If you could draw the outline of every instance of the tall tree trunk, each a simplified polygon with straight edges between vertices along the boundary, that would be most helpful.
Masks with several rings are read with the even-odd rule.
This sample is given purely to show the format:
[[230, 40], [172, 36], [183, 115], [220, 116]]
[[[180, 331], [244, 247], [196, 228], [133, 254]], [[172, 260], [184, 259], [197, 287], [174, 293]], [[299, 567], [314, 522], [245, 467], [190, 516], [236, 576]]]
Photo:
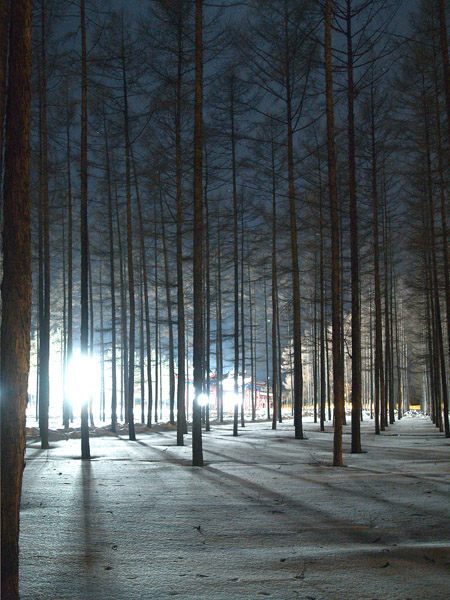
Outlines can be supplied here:
[[292, 97], [290, 63], [290, 48], [288, 30], [288, 19], [287, 2], [285, 2], [285, 71], [286, 103], [288, 170], [288, 189], [289, 207], [292, 272], [293, 318], [294, 362], [294, 417], [295, 439], [304, 439], [302, 421], [303, 399], [302, 347], [301, 317], [300, 282], [299, 267], [296, 213], [294, 179], [293, 121], [292, 112]]
[[346, 26], [347, 50], [347, 74], [348, 90], [347, 94], [348, 106], [348, 152], [349, 174], [350, 218], [351, 281], [351, 304], [352, 326], [352, 432], [351, 453], [361, 453], [360, 417], [361, 413], [361, 344], [359, 270], [359, 248], [356, 173], [355, 129], [354, 120], [354, 90], [353, 67], [352, 20], [351, 0], [347, 0]]
[[[87, 72], [85, 6], [85, 0], [80, 1], [81, 31], [81, 156], [80, 180], [81, 186], [80, 215], [81, 274], [80, 278], [81, 306], [81, 322], [80, 333], [81, 341], [80, 346], [82, 358], [88, 360], [89, 311], [88, 300], [88, 222], [87, 171], [88, 166], [87, 157]], [[81, 459], [90, 459], [88, 410], [88, 397], [82, 399], [81, 414]]]
[[204, 199], [205, 221], [205, 281], [205, 324], [206, 328], [205, 347], [205, 369], [206, 387], [205, 391], [207, 399], [205, 409], [205, 430], [210, 432], [210, 397], [211, 375], [211, 291], [210, 258], [210, 242], [209, 219], [208, 184], [208, 165], [206, 149], [205, 143], [205, 180]]
[[382, 337], [381, 283], [380, 285], [380, 273], [378, 217], [378, 196], [377, 173], [377, 153], [375, 135], [375, 115], [373, 82], [372, 80], [370, 89], [371, 107], [371, 137], [372, 167], [372, 207], [373, 229], [373, 250], [374, 270], [375, 336], [375, 400], [374, 404], [375, 422], [375, 433], [380, 435], [380, 431], [384, 430], [384, 419], [382, 407], [385, 402], [383, 368]]
[[330, 202], [331, 230], [332, 241], [331, 245], [332, 261], [332, 338], [334, 404], [335, 410], [333, 466], [343, 466], [342, 455], [342, 425], [344, 409], [344, 385], [343, 358], [341, 354], [340, 283], [339, 229], [339, 219], [336, 174], [336, 165], [334, 119], [333, 88], [331, 44], [331, 25], [332, 19], [331, 0], [326, 0], [325, 27], [325, 53], [326, 87], [327, 142], [328, 148], [328, 175]]
[[50, 386], [49, 368], [50, 360], [50, 243], [49, 210], [48, 161], [47, 108], [47, 82], [45, 5], [43, 0], [41, 0], [41, 110], [41, 149], [42, 189], [43, 229], [42, 233], [43, 247], [43, 309], [42, 320], [40, 324], [40, 356], [39, 425], [42, 449], [49, 449], [48, 430], [48, 421]]
[[100, 413], [99, 417], [103, 423], [105, 421], [106, 396], [105, 385], [105, 351], [104, 328], [104, 318], [103, 295], [102, 266], [102, 262], [100, 262], [99, 300], [100, 320], [100, 365], [101, 375], [100, 398]]
[[104, 127], [106, 168], [108, 203], [108, 225], [109, 259], [110, 294], [111, 298], [111, 394], [111, 431], [116, 433], [117, 421], [117, 343], [116, 320], [116, 301], [115, 278], [115, 264], [114, 241], [113, 216], [113, 203], [111, 187], [111, 179], [110, 158], [108, 140], [108, 135], [105, 114], [104, 115]]
[[129, 440], [136, 441], [134, 421], [134, 381], [135, 359], [135, 322], [136, 318], [135, 301], [133, 246], [131, 194], [130, 142], [128, 104], [128, 87], [125, 60], [125, 55], [123, 33], [124, 24], [122, 20], [121, 56], [123, 84], [123, 106], [125, 149], [126, 186], [127, 244], [128, 283], [129, 303], [129, 348], [128, 371], [128, 380], [126, 384], [128, 389], [128, 398], [127, 409]]
[[3, 277], [1, 290], [2, 308], [0, 363], [1, 372], [1, 484], [1, 597], [10, 600], [19, 600], [19, 516], [25, 446], [25, 427], [30, 349], [31, 299], [31, 251], [29, 179], [30, 150], [29, 146], [30, 126], [31, 48], [31, 0], [16, 0], [10, 7], [9, 66], [7, 104], [6, 108], [3, 199]]
[[165, 219], [163, 209], [162, 194], [160, 191], [161, 224], [162, 228], [163, 254], [164, 262], [165, 283], [167, 312], [168, 320], [168, 332], [169, 354], [169, 421], [173, 426], [175, 423], [174, 407], [175, 395], [175, 382], [174, 359], [173, 319], [172, 318], [172, 303], [170, 287], [169, 271], [169, 264], [166, 237]]
[[[67, 337], [67, 365], [71, 364], [73, 353], [73, 210], [72, 189], [71, 166], [71, 144], [69, 114], [69, 90], [67, 83], [66, 98], [66, 129], [67, 149], [66, 153], [67, 185], [68, 217], [68, 234], [67, 249], [68, 253], [67, 260]], [[69, 401], [67, 397], [67, 393], [65, 390], [65, 410], [63, 410], [63, 426], [68, 429], [72, 409]]]
[[232, 184], [233, 206], [233, 250], [234, 272], [234, 392], [235, 396], [234, 409], [233, 436], [238, 436], [238, 416], [239, 404], [238, 400], [239, 388], [238, 380], [239, 374], [239, 268], [238, 245], [238, 216], [237, 193], [236, 170], [236, 148], [234, 114], [234, 76], [231, 81], [230, 94], [231, 147], [232, 157]]
[[[92, 277], [92, 272], [91, 249], [89, 243], [88, 248], [88, 282], [89, 304], [89, 313], [91, 317], [89, 321], [89, 351], [90, 361], [93, 362], [94, 350], [94, 331], [95, 327], [94, 318], [93, 284]], [[93, 400], [92, 389], [89, 394], [89, 404], [88, 408], [89, 412], [89, 421], [91, 427], [95, 427], [93, 413]]]
[[314, 286], [312, 314], [312, 336], [313, 348], [312, 347], [313, 360], [313, 422], [317, 424], [318, 418], [318, 401], [319, 397], [318, 388], [318, 362], [317, 333], [318, 310], [317, 309], [318, 298], [317, 255], [317, 250], [314, 251]]
[[142, 275], [143, 285], [145, 320], [145, 351], [147, 358], [147, 393], [148, 397], [147, 418], [147, 426], [151, 428], [152, 420], [153, 398], [151, 364], [151, 339], [150, 324], [149, 301], [147, 270], [147, 256], [145, 244], [144, 222], [143, 220], [142, 205], [136, 169], [136, 164], [133, 152], [133, 147], [131, 144], [130, 148], [135, 185], [139, 224], [139, 233]]
[[183, 236], [182, 171], [181, 132], [182, 82], [183, 54], [182, 33], [182, 6], [179, 2], [177, 18], [177, 43], [178, 47], [177, 62], [176, 102], [175, 125], [176, 159], [176, 253], [177, 275], [177, 356], [178, 370], [177, 393], [177, 446], [184, 446], [183, 434], [187, 432], [185, 408], [186, 375], [185, 368], [186, 355], [185, 340], [185, 317], [183, 275]]
[[326, 390], [327, 388], [326, 381], [326, 366], [325, 343], [325, 338], [327, 334], [326, 327], [325, 309], [324, 256], [324, 232], [322, 198], [322, 179], [320, 157], [318, 162], [319, 170], [319, 212], [320, 234], [320, 255], [319, 259], [320, 263], [319, 270], [320, 302], [320, 390], [320, 430], [324, 432], [325, 428]]
[[278, 355], [277, 350], [277, 308], [278, 304], [277, 299], [277, 222], [276, 199], [276, 188], [274, 164], [274, 160], [273, 137], [272, 138], [272, 151], [271, 155], [272, 159], [272, 268], [271, 272], [272, 286], [271, 292], [272, 296], [272, 325], [271, 330], [272, 352], [272, 395], [273, 399], [272, 406], [272, 429], [276, 429], [279, 412], [279, 392], [277, 382], [278, 367], [277, 360]]
[[201, 408], [199, 404], [199, 398], [203, 390], [203, 300], [202, 296], [203, 286], [203, 197], [202, 190], [203, 168], [203, 41], [202, 37], [203, 31], [203, 0], [195, 0], [195, 91], [194, 124], [194, 241], [193, 245], [194, 259], [193, 271], [194, 305], [194, 333], [193, 352], [194, 384], [195, 392], [193, 406], [192, 446], [193, 454], [193, 466], [203, 466], [202, 434], [201, 429]]
[[141, 423], [145, 424], [145, 352], [144, 333], [145, 329], [144, 316], [144, 304], [143, 281], [142, 266], [141, 264], [140, 275], [139, 297], [140, 305], [139, 315], [140, 317], [139, 342], [140, 364], [140, 389]]
[[269, 374], [269, 354], [268, 331], [268, 318], [267, 295], [267, 278], [268, 277], [264, 276], [264, 309], [265, 331], [265, 352], [266, 380], [266, 398], [267, 420], [271, 420], [270, 411], [270, 402], [269, 395], [270, 397]]
[[218, 229], [217, 234], [217, 349], [216, 353], [217, 367], [217, 375], [216, 379], [217, 393], [217, 407], [218, 413], [217, 417], [220, 423], [223, 423], [223, 351], [222, 318], [222, 285], [221, 262], [221, 242], [220, 205], [218, 205], [217, 228]]
[[[89, 304], [89, 312], [91, 317], [89, 321], [89, 351], [90, 361], [93, 362], [94, 350], [94, 316], [93, 293], [92, 271], [91, 252], [90, 245], [88, 242], [88, 282]], [[88, 406], [90, 427], [95, 427], [93, 413], [93, 402], [92, 389], [89, 393], [89, 404]]]
[[[121, 228], [121, 221], [119, 211], [117, 188], [117, 181], [115, 176], [114, 179], [115, 203], [115, 212], [117, 232], [117, 239], [119, 259], [120, 304], [121, 340], [121, 391], [120, 414], [120, 419], [124, 421], [124, 403], [127, 407], [127, 397], [128, 365], [128, 345], [127, 322], [127, 308], [124, 267], [123, 250]], [[125, 422], [127, 422], [127, 415], [125, 410]]]
[[[387, 416], [390, 424], [393, 424], [395, 420], [394, 409], [393, 365], [392, 338], [392, 332], [393, 330], [391, 322], [392, 316], [392, 300], [391, 293], [392, 280], [390, 276], [390, 260], [389, 245], [390, 247], [387, 207], [387, 197], [386, 190], [384, 190], [383, 197], [383, 234], [384, 256], [385, 299], [385, 381], [385, 389], [387, 401]], [[383, 166], [383, 187], [385, 187], [386, 180]]]
[[279, 423], [282, 423], [282, 373], [281, 369], [282, 361], [281, 342], [280, 325], [280, 315], [279, 302], [278, 285], [277, 281], [276, 297], [277, 307], [276, 313], [277, 317], [276, 322], [277, 348], [277, 362], [278, 370], [277, 377], [278, 385], [277, 385], [279, 401], [278, 404], [278, 419]]
[[250, 361], [251, 383], [251, 417], [252, 421], [256, 420], [255, 392], [256, 390], [256, 366], [254, 346], [253, 304], [252, 289], [251, 283], [250, 260], [248, 260], [248, 273], [249, 307], [249, 317], [250, 339]]
[[245, 238], [244, 229], [245, 226], [244, 221], [244, 200], [242, 195], [241, 202], [241, 294], [240, 298], [241, 302], [241, 338], [242, 346], [241, 350], [242, 368], [241, 406], [241, 427], [245, 427], [245, 419], [244, 415], [245, 407], [245, 398], [246, 394], [245, 381], [246, 355], [245, 349], [245, 326], [244, 303], [245, 299], [244, 288], [244, 276], [245, 272], [244, 261], [244, 236]]
[[155, 228], [154, 233], [154, 261], [155, 283], [155, 301], [154, 299], [155, 307], [155, 376], [154, 413], [155, 423], [158, 423], [158, 401], [160, 397], [159, 390], [159, 362], [160, 358], [159, 353], [159, 330], [160, 326], [159, 321], [159, 278], [157, 238], [157, 225], [156, 202], [155, 200], [154, 223]]

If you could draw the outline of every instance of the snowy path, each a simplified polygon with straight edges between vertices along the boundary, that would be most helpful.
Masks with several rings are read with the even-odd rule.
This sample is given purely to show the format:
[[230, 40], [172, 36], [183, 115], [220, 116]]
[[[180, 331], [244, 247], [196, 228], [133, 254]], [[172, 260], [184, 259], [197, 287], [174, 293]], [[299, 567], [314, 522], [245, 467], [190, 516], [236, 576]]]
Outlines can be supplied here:
[[[112, 600], [157, 600], [175, 597], [185, 600], [271, 597], [275, 599], [356, 600], [448, 600], [450, 596], [450, 444], [427, 420], [407, 418], [391, 427], [383, 436], [373, 436], [371, 423], [363, 424], [363, 444], [366, 454], [345, 456], [346, 469], [331, 468], [332, 429], [322, 433], [311, 423], [306, 424], [307, 441], [294, 441], [291, 421], [272, 431], [268, 423], [249, 424], [233, 439], [230, 425], [217, 427], [204, 436], [205, 468], [191, 468], [190, 435], [184, 448], [175, 447], [175, 432], [142, 433], [134, 443], [121, 436], [91, 439], [92, 462], [79, 461], [79, 440], [53, 442], [51, 451], [40, 451], [34, 443], [28, 448], [21, 516], [21, 600], [77, 599]], [[344, 449], [350, 448], [349, 427], [344, 427]]]

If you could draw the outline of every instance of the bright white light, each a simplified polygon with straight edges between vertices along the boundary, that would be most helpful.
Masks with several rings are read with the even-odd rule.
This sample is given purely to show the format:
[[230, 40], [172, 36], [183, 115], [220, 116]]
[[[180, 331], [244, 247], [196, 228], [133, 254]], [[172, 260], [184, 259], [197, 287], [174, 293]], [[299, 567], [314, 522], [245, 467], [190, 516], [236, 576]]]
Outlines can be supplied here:
[[68, 368], [68, 374], [66, 384], [66, 388], [69, 400], [75, 412], [79, 411], [84, 403], [88, 402], [89, 398], [97, 395], [99, 383], [99, 375], [97, 362], [85, 355], [78, 354], [74, 355]]
[[197, 402], [199, 406], [204, 407], [208, 405], [209, 403], [209, 399], [207, 395], [208, 394], [203, 393], [198, 396]]
[[236, 404], [239, 406], [242, 404], [242, 398], [241, 394], [237, 394], [228, 392], [224, 394], [224, 410], [229, 411], [233, 411]]

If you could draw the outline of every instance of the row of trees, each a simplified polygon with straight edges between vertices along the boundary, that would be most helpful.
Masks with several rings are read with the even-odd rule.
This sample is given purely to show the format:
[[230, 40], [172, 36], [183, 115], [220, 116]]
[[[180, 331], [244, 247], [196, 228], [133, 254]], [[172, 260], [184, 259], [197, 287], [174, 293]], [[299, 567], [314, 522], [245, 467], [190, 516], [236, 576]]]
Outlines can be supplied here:
[[[211, 373], [217, 378], [218, 416], [223, 414], [222, 380], [230, 371], [237, 396], [239, 374], [247, 369], [273, 393], [273, 427], [280, 416], [284, 380], [281, 355], [290, 347], [289, 370], [296, 438], [302, 438], [304, 353], [309, 337], [314, 338], [314, 397], [321, 395], [322, 422], [326, 396], [351, 398], [353, 451], [360, 452], [359, 429], [362, 402], [372, 398], [377, 433], [393, 422], [395, 405], [401, 415], [404, 391], [412, 397], [422, 394], [418, 368], [425, 376], [430, 408], [438, 420], [447, 396], [446, 315], [437, 310], [447, 295], [442, 283], [448, 277], [445, 198], [444, 71], [438, 7], [424, 1], [411, 26], [412, 35], [399, 40], [390, 28], [396, 11], [388, 2], [338, 2], [331, 4], [330, 65], [325, 61], [325, 6], [289, 2], [259, 3], [239, 13], [241, 24], [223, 10], [209, 7], [202, 25], [205, 64], [202, 199], [202, 295], [203, 301], [202, 386], [209, 395]], [[110, 396], [112, 428], [117, 422], [118, 397], [133, 438], [135, 388], [140, 389], [142, 421], [150, 425], [161, 416], [161, 363], [168, 364], [169, 420], [178, 423], [178, 444], [185, 433], [186, 376], [198, 341], [195, 321], [194, 264], [201, 253], [193, 247], [194, 216], [192, 197], [195, 90], [195, 12], [190, 2], [150, 2], [135, 20], [124, 10], [100, 16], [90, 4], [90, 31], [80, 26], [81, 41], [60, 28], [70, 20], [61, 3], [41, 2], [38, 28], [35, 117], [36, 133], [37, 230], [36, 343], [41, 433], [45, 447], [49, 397], [50, 335], [60, 343], [63, 369], [71, 362], [76, 326], [83, 332], [82, 352], [100, 355], [102, 367], [102, 416]], [[441, 194], [441, 206], [433, 202], [427, 216], [431, 229], [410, 228], [405, 219], [407, 209], [423, 223], [423, 191], [414, 179], [408, 161], [421, 161], [427, 134], [431, 194]], [[426, 281], [402, 276], [415, 265], [417, 248], [433, 250], [435, 255], [422, 256], [429, 268]], [[81, 144], [76, 143], [78, 125], [76, 96], [81, 92]], [[326, 181], [323, 173], [333, 176], [331, 136], [335, 140], [336, 182]], [[80, 315], [72, 291], [80, 284], [83, 301]], [[346, 355], [351, 364], [351, 386], [344, 385]], [[429, 302], [429, 318], [420, 325], [422, 302]], [[66, 398], [63, 425], [69, 426], [70, 408]], [[235, 403], [234, 434], [238, 432], [239, 406]], [[441, 193], [434, 181], [441, 161]], [[52, 131], [47, 131], [47, 111], [52, 111]], [[80, 200], [82, 208], [80, 218], [72, 205]], [[409, 233], [406, 241], [395, 236], [398, 230]], [[425, 103], [416, 102], [421, 87]], [[413, 240], [417, 230], [426, 239]], [[81, 273], [76, 267], [81, 248]], [[411, 316], [414, 329], [404, 327]], [[398, 129], [406, 132], [399, 144]], [[416, 283], [424, 292], [416, 297]], [[327, 378], [332, 361], [334, 376]]]

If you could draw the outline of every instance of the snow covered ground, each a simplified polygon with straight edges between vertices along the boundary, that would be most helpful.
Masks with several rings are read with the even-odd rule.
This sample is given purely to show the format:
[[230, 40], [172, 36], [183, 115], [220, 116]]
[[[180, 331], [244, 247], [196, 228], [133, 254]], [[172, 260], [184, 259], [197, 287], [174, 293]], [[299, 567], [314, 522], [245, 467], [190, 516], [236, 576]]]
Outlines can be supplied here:
[[[373, 435], [373, 422], [363, 422], [363, 455], [345, 455], [346, 468], [332, 468], [332, 430], [329, 423], [324, 434], [311, 421], [304, 424], [308, 440], [294, 441], [291, 421], [286, 421], [273, 432], [268, 422], [250, 423], [233, 439], [231, 425], [214, 425], [211, 432], [203, 434], [205, 468], [191, 468], [190, 435], [184, 448], [176, 447], [175, 432], [160, 427], [138, 435], [138, 442], [129, 442], [125, 434], [91, 438], [92, 461], [80, 461], [80, 439], [58, 439], [49, 451], [40, 451], [38, 442], [30, 438], [27, 451], [21, 517], [21, 600], [131, 600], [256, 598], [326, 600], [448, 600], [450, 596], [450, 444], [427, 419], [407, 417], [380, 436]], [[344, 427], [344, 450], [350, 451], [349, 426]]]

